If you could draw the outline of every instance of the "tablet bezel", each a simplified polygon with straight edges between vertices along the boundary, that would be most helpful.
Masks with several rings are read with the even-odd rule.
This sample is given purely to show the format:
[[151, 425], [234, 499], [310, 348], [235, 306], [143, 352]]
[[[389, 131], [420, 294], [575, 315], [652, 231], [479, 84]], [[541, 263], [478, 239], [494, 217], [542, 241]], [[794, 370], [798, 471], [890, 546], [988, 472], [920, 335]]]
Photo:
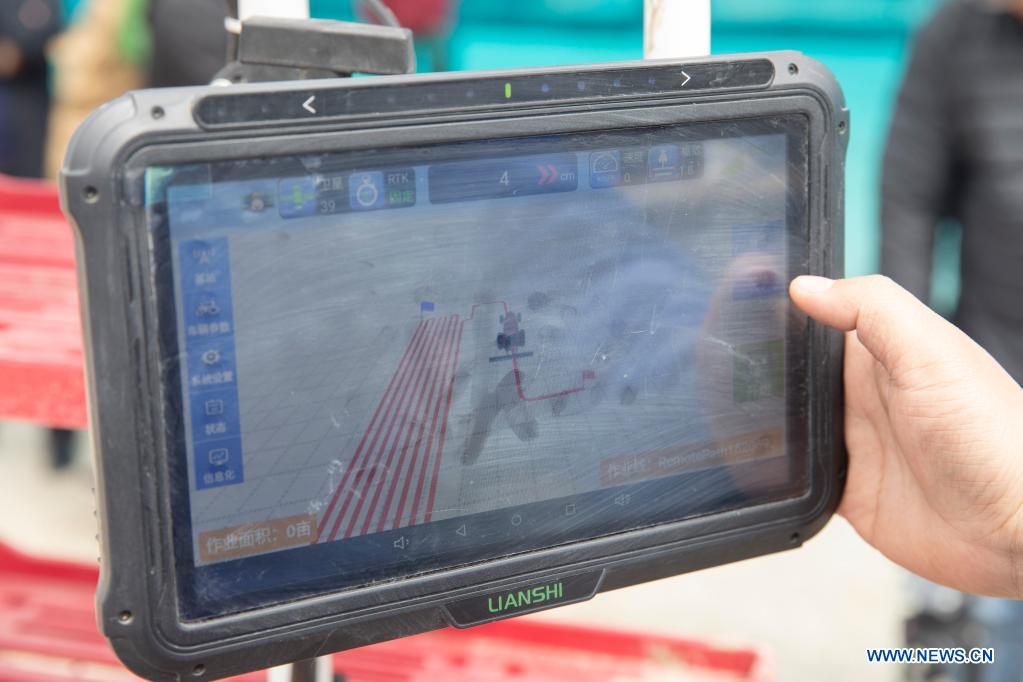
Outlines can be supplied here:
[[[766, 53], [778, 74], [770, 88], [736, 93], [660, 93], [656, 97], [618, 102], [563, 103], [486, 112], [411, 114], [375, 124], [370, 120], [262, 127], [257, 130], [203, 131], [192, 120], [190, 107], [208, 88], [138, 92], [107, 105], [78, 132], [62, 174], [63, 203], [75, 226], [89, 379], [88, 390], [97, 472], [104, 559], [99, 594], [101, 627], [124, 662], [141, 675], [168, 679], [188, 675], [219, 677], [457, 623], [453, 606], [468, 597], [536, 581], [576, 575], [594, 575], [592, 593], [796, 546], [818, 531], [838, 504], [844, 472], [841, 414], [841, 337], [807, 322], [809, 353], [811, 488], [806, 495], [753, 508], [655, 526], [342, 592], [200, 621], [183, 622], [177, 606], [174, 561], [168, 538], [171, 515], [166, 468], [169, 457], [162, 394], [155, 284], [148, 261], [150, 246], [142, 209], [146, 167], [265, 155], [314, 153], [343, 142], [346, 146], [403, 145], [716, 120], [727, 121], [770, 115], [801, 114], [808, 120], [808, 273], [839, 277], [842, 272], [842, 177], [849, 118], [833, 80], [822, 66], [796, 53]], [[271, 92], [290, 85], [267, 84], [246, 89]], [[411, 76], [414, 82], [451, 79], [443, 76]], [[598, 65], [584, 68], [593, 73], [609, 66]]]

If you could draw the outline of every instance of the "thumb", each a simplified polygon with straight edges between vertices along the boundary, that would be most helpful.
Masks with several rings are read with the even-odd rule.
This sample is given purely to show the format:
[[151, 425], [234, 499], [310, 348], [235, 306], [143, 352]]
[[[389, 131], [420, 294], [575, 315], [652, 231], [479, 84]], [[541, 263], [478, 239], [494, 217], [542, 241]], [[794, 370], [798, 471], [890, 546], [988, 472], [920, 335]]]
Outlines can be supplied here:
[[837, 280], [814, 276], [799, 276], [790, 284], [790, 295], [798, 307], [818, 322], [842, 331], [856, 331], [858, 338], [872, 355], [893, 375], [917, 365], [933, 363], [946, 345], [958, 341], [958, 330], [889, 278], [877, 275]]

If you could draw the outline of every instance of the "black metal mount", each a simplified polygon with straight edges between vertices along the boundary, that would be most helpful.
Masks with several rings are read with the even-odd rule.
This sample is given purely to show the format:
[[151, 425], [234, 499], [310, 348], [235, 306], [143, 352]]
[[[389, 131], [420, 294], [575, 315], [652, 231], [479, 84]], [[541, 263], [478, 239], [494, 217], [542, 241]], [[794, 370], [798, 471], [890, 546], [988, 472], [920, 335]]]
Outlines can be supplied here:
[[231, 39], [228, 48], [232, 58], [213, 80], [218, 84], [291, 80], [332, 77], [347, 77], [354, 73], [389, 75], [407, 74], [415, 72], [415, 57], [411, 30], [403, 28], [334, 20], [267, 17], [253, 17], [240, 21], [229, 18], [225, 23]]

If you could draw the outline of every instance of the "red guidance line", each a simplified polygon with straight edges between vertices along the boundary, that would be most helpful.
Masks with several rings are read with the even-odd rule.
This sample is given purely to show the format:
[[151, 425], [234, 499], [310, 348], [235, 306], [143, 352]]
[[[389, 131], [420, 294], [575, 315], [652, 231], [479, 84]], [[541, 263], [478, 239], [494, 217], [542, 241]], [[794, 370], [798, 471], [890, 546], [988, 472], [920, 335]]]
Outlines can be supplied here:
[[[449, 354], [445, 361], [444, 372], [447, 389], [446, 396], [446, 404], [440, 426], [439, 440], [433, 460], [432, 474], [426, 499], [426, 507], [424, 513], [424, 522], [429, 522], [431, 518], [439, 472], [452, 396], [455, 375], [457, 370], [458, 360], [464, 323], [460, 319], [457, 328], [458, 333], [452, 348], [453, 354]], [[430, 430], [429, 439], [410, 512], [409, 525], [414, 525], [419, 512], [420, 501], [423, 497], [424, 489], [431, 459], [431, 450], [444, 396], [443, 386], [441, 391], [437, 396], [437, 401]], [[446, 364], [450, 360], [450, 365]]]
[[[365, 486], [361, 485], [369, 463], [375, 464], [380, 454], [377, 449], [377, 443], [386, 430], [385, 442], [389, 438], [396, 420], [425, 354], [428, 354], [436, 337], [439, 324], [435, 324], [435, 320], [427, 320], [423, 325], [429, 329], [420, 342], [398, 385], [398, 390], [392, 394], [384, 414], [384, 421], [379, 423], [367, 449], [363, 451], [363, 460], [352, 484], [351, 489], [341, 505], [328, 537], [329, 540], [335, 540], [351, 504], [355, 501], [356, 509], [361, 508]], [[353, 459], [352, 469], [359, 463]], [[368, 473], [375, 473], [375, 469]]]
[[[393, 460], [406, 429], [406, 424], [410, 424], [409, 431], [413, 426], [427, 388], [432, 378], [436, 355], [447, 340], [451, 325], [450, 320], [436, 321], [437, 330], [425, 351], [418, 359], [417, 368], [408, 392], [398, 404], [393, 418], [388, 426], [379, 450], [376, 454], [375, 463], [382, 463], [382, 470], [378, 479], [376, 469], [372, 470], [362, 489], [363, 495], [352, 511], [351, 518], [343, 534], [344, 538], [352, 537], [356, 532], [360, 516], [365, 515], [359, 534], [366, 534], [378, 509], [378, 503], [392, 467]], [[390, 435], [396, 425], [393, 442]]]
[[[339, 501], [363, 452], [367, 439], [373, 431], [381, 412], [393, 399], [392, 393], [407, 368], [407, 364], [420, 343], [428, 325], [424, 321], [420, 321], [416, 328], [394, 373], [372, 416], [370, 422], [358, 444], [350, 466], [346, 470], [332, 496], [326, 511], [321, 520], [320, 537], [323, 538], [323, 529], [328, 524]], [[333, 535], [333, 530], [328, 536]]]
[[[455, 354], [462, 327], [461, 322], [457, 315], [451, 315], [448, 319], [453, 322], [450, 326], [451, 334], [444, 350], [440, 355], [442, 362], [437, 365], [437, 373], [426, 402], [425, 411], [419, 423], [418, 433], [415, 439], [407, 475], [398, 497], [397, 509], [392, 519], [382, 519], [378, 531], [386, 530], [386, 523], [390, 523], [393, 529], [401, 526], [404, 512], [407, 504], [411, 504], [412, 487], [419, 469], [419, 478], [418, 489], [423, 486], [422, 477], [427, 469], [431, 454], [434, 435], [440, 409], [440, 397], [453, 380], [454, 373], [450, 366], [451, 355]], [[427, 424], [432, 420], [433, 425], [430, 430], [429, 438], [424, 440]], [[407, 525], [414, 525], [415, 510], [413, 509], [412, 517]]]
[[[393, 500], [393, 496], [405, 466], [406, 458], [413, 433], [422, 419], [422, 410], [427, 393], [432, 392], [439, 377], [439, 367], [442, 354], [446, 352], [456, 326], [456, 319], [452, 316], [441, 321], [439, 336], [435, 345], [423, 361], [424, 372], [420, 384], [413, 390], [417, 397], [408, 403], [384, 465], [385, 474], [380, 480], [368, 507], [360, 529], [356, 532], [355, 522], [360, 512], [356, 511], [344, 537], [367, 534], [374, 522], [382, 526], [387, 522]], [[380, 497], [386, 487], [390, 487], [385, 500]]]

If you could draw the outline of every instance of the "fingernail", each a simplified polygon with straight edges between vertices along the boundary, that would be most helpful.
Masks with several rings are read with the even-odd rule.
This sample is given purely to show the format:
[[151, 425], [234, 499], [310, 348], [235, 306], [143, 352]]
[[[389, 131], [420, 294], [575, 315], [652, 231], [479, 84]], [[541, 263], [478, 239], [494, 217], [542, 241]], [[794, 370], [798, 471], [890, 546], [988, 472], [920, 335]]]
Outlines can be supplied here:
[[808, 275], [796, 277], [794, 283], [797, 288], [808, 294], [817, 294], [822, 293], [830, 289], [834, 283], [834, 280], [824, 277]]

